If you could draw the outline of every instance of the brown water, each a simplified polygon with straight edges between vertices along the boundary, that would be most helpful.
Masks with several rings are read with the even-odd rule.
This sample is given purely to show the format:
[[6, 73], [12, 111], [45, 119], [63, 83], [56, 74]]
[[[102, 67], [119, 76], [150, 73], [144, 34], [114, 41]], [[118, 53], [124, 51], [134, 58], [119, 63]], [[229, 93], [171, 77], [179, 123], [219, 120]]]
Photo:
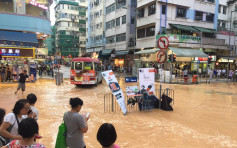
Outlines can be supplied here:
[[[91, 116], [89, 122], [89, 131], [85, 135], [85, 141], [88, 148], [99, 148], [100, 146], [96, 139], [96, 134], [99, 127], [102, 123], [107, 122], [112, 123], [116, 128], [118, 136], [116, 143], [123, 148], [147, 148], [170, 147], [219, 147], [237, 147], [237, 84], [228, 83], [223, 84], [219, 83], [195, 85], [163, 85], [167, 88], [171, 88], [175, 90], [175, 103], [173, 112], [168, 112], [160, 110], [155, 110], [143, 112], [136, 110], [131, 111], [128, 115], [124, 116], [120, 113], [104, 113], [104, 94], [111, 92], [105, 82], [97, 87], [76, 88], [67, 81], [62, 86], [55, 86], [54, 80], [40, 80], [36, 83], [26, 84], [27, 88], [23, 96], [20, 91], [17, 95], [13, 95], [18, 84], [0, 84], [0, 107], [5, 107], [9, 113], [18, 99], [25, 98], [27, 93], [34, 93], [38, 96], [38, 101], [36, 106], [39, 110], [40, 114], [39, 122], [40, 128], [40, 134], [44, 138], [39, 141], [43, 143], [49, 148], [53, 148], [58, 130], [58, 126], [61, 124], [63, 113], [69, 110], [69, 98], [74, 97], [80, 97], [84, 102], [82, 112], [90, 112]], [[125, 89], [123, 80], [119, 84]], [[157, 88], [160, 84], [156, 84]]]

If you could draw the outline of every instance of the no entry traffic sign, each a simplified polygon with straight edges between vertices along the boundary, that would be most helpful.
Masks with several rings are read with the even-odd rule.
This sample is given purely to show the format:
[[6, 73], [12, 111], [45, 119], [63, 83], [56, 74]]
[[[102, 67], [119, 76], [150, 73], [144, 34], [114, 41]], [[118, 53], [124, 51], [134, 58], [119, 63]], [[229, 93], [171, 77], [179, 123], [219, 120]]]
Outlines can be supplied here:
[[163, 51], [159, 51], [157, 54], [157, 62], [160, 63], [164, 63], [167, 59], [167, 53], [166, 52], [162, 50]]
[[157, 44], [160, 49], [167, 49], [169, 45], [169, 41], [167, 37], [162, 36], [162, 38], [161, 36], [158, 40], [158, 43]]

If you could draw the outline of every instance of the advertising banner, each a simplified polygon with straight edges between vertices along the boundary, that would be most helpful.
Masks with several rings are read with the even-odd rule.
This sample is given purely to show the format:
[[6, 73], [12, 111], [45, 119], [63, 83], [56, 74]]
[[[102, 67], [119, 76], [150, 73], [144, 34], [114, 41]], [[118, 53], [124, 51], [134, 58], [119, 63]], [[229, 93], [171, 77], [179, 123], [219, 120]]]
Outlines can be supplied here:
[[128, 86], [130, 87], [126, 87], [126, 91], [128, 96], [135, 95], [137, 95], [139, 91], [138, 86]]
[[153, 68], [140, 68], [139, 71], [139, 77], [140, 87], [141, 93], [147, 92], [150, 95], [155, 94], [155, 69]]
[[111, 91], [112, 91], [114, 96], [115, 96], [118, 103], [121, 108], [124, 115], [127, 113], [127, 110], [125, 101], [123, 93], [121, 89], [115, 76], [116, 75], [114, 75], [112, 70], [110, 70], [102, 72], [102, 75], [109, 86]]

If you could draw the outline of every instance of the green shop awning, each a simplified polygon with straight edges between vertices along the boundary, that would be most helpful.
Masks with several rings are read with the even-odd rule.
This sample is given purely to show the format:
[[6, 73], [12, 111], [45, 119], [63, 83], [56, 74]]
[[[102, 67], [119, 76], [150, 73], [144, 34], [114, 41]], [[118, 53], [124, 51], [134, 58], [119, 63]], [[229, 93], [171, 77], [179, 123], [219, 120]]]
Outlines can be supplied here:
[[137, 54], [150, 54], [155, 53], [159, 51], [159, 49], [150, 49], [146, 50], [142, 50], [134, 53]]
[[126, 55], [130, 52], [128, 51], [116, 51], [115, 54], [118, 55]]
[[102, 55], [110, 55], [114, 49], [105, 49], [103, 50], [102, 51]]
[[169, 24], [176, 28], [180, 30], [190, 31], [197, 32], [197, 31], [194, 27], [190, 26], [183, 25], [175, 24]]
[[200, 27], [193, 27], [199, 31], [209, 33], [214, 33], [217, 32], [213, 30]]
[[174, 54], [178, 57], [208, 57], [208, 55], [207, 55], [202, 51], [198, 49], [191, 49], [179, 48], [169, 47], [170, 50], [174, 52]]

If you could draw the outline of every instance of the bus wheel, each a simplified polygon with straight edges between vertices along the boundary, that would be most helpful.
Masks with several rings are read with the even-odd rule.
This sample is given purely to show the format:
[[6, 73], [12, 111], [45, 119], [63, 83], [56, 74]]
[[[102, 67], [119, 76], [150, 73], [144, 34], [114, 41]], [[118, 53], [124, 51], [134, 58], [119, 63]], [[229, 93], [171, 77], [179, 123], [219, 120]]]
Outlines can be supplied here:
[[102, 84], [103, 80], [102, 80], [98, 83]]

